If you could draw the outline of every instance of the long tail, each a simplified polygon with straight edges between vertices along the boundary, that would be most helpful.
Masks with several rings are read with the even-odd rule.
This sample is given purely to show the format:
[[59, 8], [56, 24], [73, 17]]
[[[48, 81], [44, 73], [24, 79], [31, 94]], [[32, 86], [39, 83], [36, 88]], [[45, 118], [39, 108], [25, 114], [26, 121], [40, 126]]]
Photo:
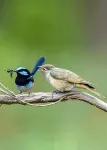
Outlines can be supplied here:
[[31, 73], [31, 76], [35, 76], [34, 75], [40, 67], [42, 64], [43, 66], [43, 62], [44, 63], [46, 58], [42, 56], [37, 60], [36, 64]]
[[81, 84], [77, 84], [76, 83], [77, 87], [85, 89], [90, 91], [91, 92], [104, 99], [105, 97], [101, 95], [101, 94], [97, 92], [93, 86], [88, 83], [79, 83]]

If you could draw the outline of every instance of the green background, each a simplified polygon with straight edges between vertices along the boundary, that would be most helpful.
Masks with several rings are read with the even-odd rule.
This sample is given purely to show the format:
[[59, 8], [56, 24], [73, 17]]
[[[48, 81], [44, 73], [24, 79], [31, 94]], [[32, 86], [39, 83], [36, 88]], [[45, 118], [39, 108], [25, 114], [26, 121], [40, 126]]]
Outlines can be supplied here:
[[[0, 63], [1, 61], [0, 70], [1, 70], [0, 77], [0, 82], [16, 93], [19, 93], [14, 83], [15, 75], [12, 80], [9, 75], [3, 70], [9, 68], [15, 69], [20, 66], [24, 66], [30, 70], [34, 67], [35, 63], [39, 56], [44, 56], [47, 58], [46, 63], [54, 64], [56, 66], [68, 69], [78, 74], [95, 85], [98, 91], [107, 97], [107, 84], [106, 80], [107, 74], [107, 64], [106, 28], [104, 28], [104, 18], [101, 17], [106, 13], [102, 7], [103, 2], [98, 1], [97, 3], [94, 1], [87, 2], [82, 0], [83, 1], [68, 0], [64, 1], [58, 0], [45, 1], [41, 0], [0, 0]], [[0, 150], [52, 150], [107, 150], [107, 114], [101, 110], [100, 110], [95, 107], [80, 101], [66, 101], [68, 102], [58, 104], [48, 107], [41, 108], [39, 107], [33, 107], [18, 105], [3, 105], [0, 109]], [[44, 91], [45, 92], [55, 90], [47, 82], [42, 74], [39, 71], [35, 76], [36, 82], [32, 92]]]

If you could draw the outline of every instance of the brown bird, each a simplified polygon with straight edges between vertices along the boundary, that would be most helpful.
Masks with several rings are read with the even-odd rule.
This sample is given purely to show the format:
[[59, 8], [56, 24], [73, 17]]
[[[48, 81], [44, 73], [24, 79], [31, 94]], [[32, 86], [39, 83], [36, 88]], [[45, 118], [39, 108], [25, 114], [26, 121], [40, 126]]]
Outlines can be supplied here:
[[97, 92], [92, 84], [87, 81], [86, 81], [79, 76], [72, 72], [68, 70], [64, 69], [58, 68], [50, 64], [44, 64], [46, 65], [42, 65], [39, 70], [43, 73], [49, 83], [55, 88], [59, 91], [63, 92], [70, 91], [74, 88], [80, 88], [88, 90], [92, 92], [98, 96], [104, 98], [104, 97]]

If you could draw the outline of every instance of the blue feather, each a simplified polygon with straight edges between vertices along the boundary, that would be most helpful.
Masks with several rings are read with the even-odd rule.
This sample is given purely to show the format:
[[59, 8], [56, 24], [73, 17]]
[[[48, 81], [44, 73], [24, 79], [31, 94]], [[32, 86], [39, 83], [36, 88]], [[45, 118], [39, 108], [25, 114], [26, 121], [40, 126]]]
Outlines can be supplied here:
[[25, 71], [21, 71], [20, 74], [23, 75], [27, 76], [29, 74]]
[[32, 78], [40, 67], [42, 64], [43, 66], [43, 62], [44, 63], [46, 58], [42, 56], [37, 60], [37, 61], [35, 66], [31, 73]]
[[22, 69], [26, 69], [24, 67], [20, 67], [15, 70], [18, 71]]
[[17, 85], [17, 88], [20, 90], [18, 91], [25, 92], [29, 90], [33, 87], [33, 82], [31, 80], [29, 83], [23, 86], [24, 85], [20, 86], [22, 85]]

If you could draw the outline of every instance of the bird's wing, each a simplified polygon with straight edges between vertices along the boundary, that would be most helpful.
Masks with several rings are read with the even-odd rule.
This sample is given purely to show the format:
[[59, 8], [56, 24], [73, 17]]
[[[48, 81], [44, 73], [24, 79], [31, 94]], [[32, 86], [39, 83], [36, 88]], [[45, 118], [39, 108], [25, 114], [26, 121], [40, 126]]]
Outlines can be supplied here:
[[84, 80], [80, 77], [74, 73], [68, 70], [63, 69], [59, 68], [54, 68], [53, 71], [52, 69], [50, 73], [53, 78], [67, 81], [67, 82], [78, 83], [82, 83]]

